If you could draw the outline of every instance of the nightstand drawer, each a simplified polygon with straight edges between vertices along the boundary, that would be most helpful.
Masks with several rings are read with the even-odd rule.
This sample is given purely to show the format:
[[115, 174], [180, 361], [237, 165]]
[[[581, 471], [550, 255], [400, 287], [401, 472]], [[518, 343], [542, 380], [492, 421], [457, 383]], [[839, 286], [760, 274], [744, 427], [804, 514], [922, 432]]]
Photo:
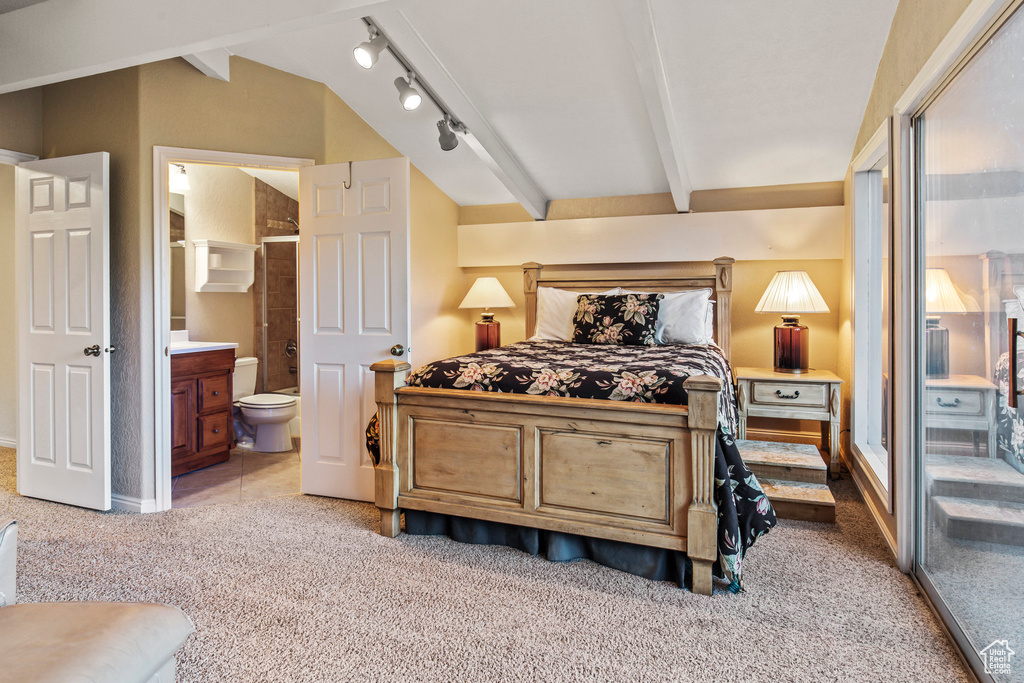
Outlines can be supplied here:
[[985, 413], [985, 397], [980, 390], [928, 387], [926, 391], [926, 413], [933, 415], [937, 415], [979, 416]]
[[783, 407], [818, 408], [825, 409], [828, 403], [828, 385], [821, 383], [792, 383], [764, 381], [753, 381], [751, 385], [751, 401], [755, 404], [778, 406]]

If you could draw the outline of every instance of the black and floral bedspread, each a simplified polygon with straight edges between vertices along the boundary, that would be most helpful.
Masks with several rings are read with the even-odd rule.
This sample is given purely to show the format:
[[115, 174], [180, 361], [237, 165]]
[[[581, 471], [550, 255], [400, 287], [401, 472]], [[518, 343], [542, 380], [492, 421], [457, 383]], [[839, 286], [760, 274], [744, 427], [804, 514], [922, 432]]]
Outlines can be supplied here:
[[[721, 350], [715, 345], [614, 346], [544, 341], [526, 341], [490, 350], [446, 359], [423, 366], [411, 374], [407, 385], [425, 387], [684, 405], [688, 402], [682, 384], [689, 376], [710, 375], [724, 380], [718, 408], [719, 428], [716, 448], [715, 481], [719, 520], [718, 558], [715, 575], [728, 580], [732, 589], [739, 591], [743, 557], [750, 546], [776, 524], [775, 514], [756, 477], [743, 462], [733, 437], [738, 420], [730, 365]], [[367, 446], [375, 463], [379, 458], [379, 442], [375, 415], [367, 430]]]
[[[997, 425], [997, 456], [1002, 458], [1019, 471], [1024, 472], [1024, 407], [1019, 403], [1016, 409], [1009, 407], [1007, 399], [1009, 392], [1009, 353], [1003, 353], [999, 359], [994, 374], [994, 382], [998, 388]], [[1018, 387], [1024, 387], [1024, 349], [1018, 352]]]

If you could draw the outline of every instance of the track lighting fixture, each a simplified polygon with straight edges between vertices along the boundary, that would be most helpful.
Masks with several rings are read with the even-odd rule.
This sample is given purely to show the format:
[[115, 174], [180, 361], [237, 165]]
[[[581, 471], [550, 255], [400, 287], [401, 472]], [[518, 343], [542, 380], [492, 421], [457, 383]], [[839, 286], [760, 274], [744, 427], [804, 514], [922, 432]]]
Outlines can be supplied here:
[[376, 62], [381, 52], [387, 48], [389, 44], [387, 39], [382, 35], [380, 35], [376, 27], [370, 27], [370, 40], [359, 44], [353, 51], [354, 57], [357, 63], [365, 69], [370, 69]]
[[450, 115], [445, 114], [444, 118], [436, 123], [439, 131], [439, 142], [440, 146], [443, 151], [450, 151], [456, 148], [459, 141], [455, 131], [462, 127], [460, 126], [452, 126]]
[[401, 77], [396, 78], [394, 83], [399, 93], [399, 100], [405, 110], [410, 111], [414, 110], [420, 105], [422, 98], [418, 90], [411, 85], [415, 79], [415, 74], [409, 73], [407, 80]]

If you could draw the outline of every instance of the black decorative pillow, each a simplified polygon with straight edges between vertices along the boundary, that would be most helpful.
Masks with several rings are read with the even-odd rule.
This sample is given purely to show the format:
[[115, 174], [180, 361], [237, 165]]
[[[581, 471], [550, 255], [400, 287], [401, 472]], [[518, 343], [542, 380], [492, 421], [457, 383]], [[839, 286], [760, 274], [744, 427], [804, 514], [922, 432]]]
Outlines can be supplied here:
[[659, 303], [664, 295], [649, 293], [615, 295], [583, 294], [577, 297], [577, 309], [573, 319], [574, 327], [573, 342], [614, 345], [637, 345], [652, 346], [656, 344], [655, 332], [658, 316]]

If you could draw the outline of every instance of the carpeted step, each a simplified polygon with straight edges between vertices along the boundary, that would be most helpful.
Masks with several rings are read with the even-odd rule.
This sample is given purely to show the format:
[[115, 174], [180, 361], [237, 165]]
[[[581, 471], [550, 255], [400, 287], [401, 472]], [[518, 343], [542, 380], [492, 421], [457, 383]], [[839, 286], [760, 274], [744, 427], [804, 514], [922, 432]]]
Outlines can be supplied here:
[[938, 496], [931, 498], [931, 502], [933, 515], [940, 528], [947, 536], [969, 540], [1020, 546], [1024, 546], [1024, 504], [1001, 501], [986, 501], [964, 498]]
[[752, 470], [759, 480], [763, 478], [779, 480], [825, 484], [827, 480], [827, 466], [814, 445], [745, 440], [738, 440], [736, 444], [746, 465]]
[[1015, 502], [1024, 501], [1024, 475], [1001, 459], [950, 455], [930, 455], [926, 457], [925, 476], [928, 490], [932, 496], [975, 499], [986, 501], [996, 501]]
[[820, 483], [800, 482], [759, 478], [762, 487], [779, 518], [835, 523], [835, 501], [828, 485]]

